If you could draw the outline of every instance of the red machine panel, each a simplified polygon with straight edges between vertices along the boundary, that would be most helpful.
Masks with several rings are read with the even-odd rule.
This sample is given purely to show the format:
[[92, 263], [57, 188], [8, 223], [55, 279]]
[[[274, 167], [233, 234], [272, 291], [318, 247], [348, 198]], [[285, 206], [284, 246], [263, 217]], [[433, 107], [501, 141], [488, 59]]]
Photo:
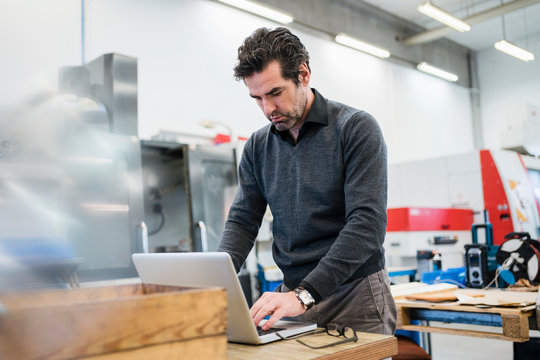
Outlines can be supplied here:
[[484, 197], [484, 206], [489, 212], [489, 220], [493, 227], [493, 241], [494, 245], [501, 245], [504, 240], [505, 235], [514, 231], [510, 207], [500, 175], [492, 156], [489, 150], [481, 150], [480, 153], [483, 191]]
[[456, 231], [471, 230], [473, 222], [473, 210], [469, 209], [441, 208], [429, 208], [407, 207], [403, 208], [391, 208], [387, 210], [388, 216], [387, 232], [412, 231], [438, 231], [442, 230], [449, 231]]

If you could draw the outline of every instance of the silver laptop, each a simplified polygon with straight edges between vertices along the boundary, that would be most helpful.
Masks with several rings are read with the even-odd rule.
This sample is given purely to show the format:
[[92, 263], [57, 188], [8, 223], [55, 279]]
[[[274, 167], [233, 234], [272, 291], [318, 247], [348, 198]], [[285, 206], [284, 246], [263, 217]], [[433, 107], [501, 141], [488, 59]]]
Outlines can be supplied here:
[[221, 287], [226, 289], [227, 293], [228, 324], [227, 335], [229, 341], [250, 344], [263, 344], [281, 339], [276, 333], [283, 337], [287, 337], [315, 329], [317, 324], [312, 324], [280, 320], [269, 330], [263, 333], [255, 327], [254, 323], [249, 313], [249, 309], [231, 260], [227, 253], [219, 252], [195, 252], [193, 253], [149, 253], [132, 255], [133, 261], [142, 282], [165, 285], [193, 287]]

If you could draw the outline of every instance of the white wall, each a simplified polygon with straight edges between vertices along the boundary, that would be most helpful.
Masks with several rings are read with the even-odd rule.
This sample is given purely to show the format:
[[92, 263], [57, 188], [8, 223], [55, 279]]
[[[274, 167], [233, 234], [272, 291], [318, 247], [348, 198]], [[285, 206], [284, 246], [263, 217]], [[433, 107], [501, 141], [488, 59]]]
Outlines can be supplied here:
[[[238, 135], [247, 136], [268, 122], [248, 95], [245, 86], [233, 79], [232, 74], [237, 48], [245, 37], [260, 26], [275, 27], [274, 23], [207, 0], [86, 0], [86, 61], [92, 60], [104, 53], [115, 52], [137, 57], [139, 73], [139, 136], [146, 139], [161, 130], [209, 134], [196, 123], [202, 119], [211, 119], [228, 123]], [[473, 149], [470, 103], [467, 89], [395, 64], [340, 46], [321, 34], [309, 33], [292, 27], [311, 53], [312, 85], [329, 98], [349, 104], [372, 113], [380, 123], [388, 145], [390, 163], [465, 152]], [[1, 86], [0, 111], [41, 88], [55, 88], [58, 67], [81, 64], [80, 23], [80, 2], [69, 0], [48, 1], [46, 6], [37, 1], [3, 0], [0, 16], [0, 46], [10, 49], [8, 59], [1, 59], [0, 78], [10, 80]]]
[[482, 115], [482, 122], [485, 146], [486, 148], [501, 148], [501, 132], [509, 126], [514, 126], [518, 121], [525, 120], [527, 104], [533, 105], [540, 109], [540, 33], [528, 38], [529, 40], [513, 41], [518, 45], [526, 48], [536, 55], [536, 60], [529, 62], [524, 62], [503, 53], [493, 48], [478, 53], [478, 62]]
[[80, 22], [80, 2], [65, 0], [27, 0], [23, 1], [11, 0], [0, 0], [0, 112], [18, 106], [28, 97], [42, 91], [49, 91], [57, 89], [58, 70], [60, 66], [71, 64], [77, 64], [80, 58], [81, 47]]

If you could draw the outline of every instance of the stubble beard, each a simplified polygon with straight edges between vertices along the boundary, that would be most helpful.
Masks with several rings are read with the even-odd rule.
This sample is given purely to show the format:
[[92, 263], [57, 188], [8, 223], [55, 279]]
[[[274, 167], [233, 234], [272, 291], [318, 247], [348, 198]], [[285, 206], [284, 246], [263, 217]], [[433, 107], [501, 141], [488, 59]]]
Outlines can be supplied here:
[[291, 129], [297, 125], [301, 121], [307, 106], [307, 96], [303, 96], [302, 98], [298, 97], [297, 100], [294, 111], [283, 114], [279, 112], [275, 112], [268, 116], [268, 120], [272, 121], [272, 117], [279, 116], [284, 117], [285, 120], [274, 125], [278, 131], [286, 131]]

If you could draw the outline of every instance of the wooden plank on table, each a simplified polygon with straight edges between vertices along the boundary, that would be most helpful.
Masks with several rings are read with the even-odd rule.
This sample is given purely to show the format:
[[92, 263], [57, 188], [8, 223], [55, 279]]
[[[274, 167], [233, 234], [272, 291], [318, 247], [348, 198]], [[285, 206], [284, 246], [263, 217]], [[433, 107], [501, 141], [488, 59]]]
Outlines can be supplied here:
[[[454, 290], [450, 291], [447, 291], [435, 293], [421, 294], [414, 294], [405, 296], [406, 299], [411, 300], [418, 300], [434, 302], [457, 301], [459, 295], [463, 293], [458, 290]], [[484, 297], [484, 294], [479, 292], [475, 293], [470, 293], [470, 292], [466, 295], [473, 298], [478, 297]]]
[[391, 292], [394, 299], [400, 299], [406, 296], [414, 294], [431, 294], [436, 293], [445, 292], [458, 289], [458, 286], [456, 285], [445, 283], [433, 284], [429, 285], [424, 283], [416, 282], [410, 282], [412, 283], [397, 284], [391, 286]]
[[[468, 336], [472, 336], [505, 340], [517, 342], [523, 342], [529, 340], [529, 326], [530, 318], [535, 316], [535, 305], [520, 307], [479, 307], [467, 305], [459, 305], [459, 303], [435, 303], [399, 300], [395, 302], [398, 308], [397, 328], [405, 330], [432, 332]], [[502, 333], [432, 326], [410, 325], [411, 320], [422, 320], [479, 325], [485, 325], [502, 328]]]
[[89, 360], [146, 360], [151, 359], [168, 360], [189, 359], [212, 360], [227, 359], [227, 339], [226, 335], [219, 335], [180, 341], [160, 344], [122, 351], [88, 357], [83, 358]]
[[[365, 333], [358, 333], [358, 341], [355, 343], [347, 343], [321, 349], [311, 349], [299, 343], [294, 339], [283, 340], [259, 346], [230, 343], [228, 347], [228, 359], [250, 360], [254, 359], [261, 360], [309, 360], [313, 359], [342, 360], [355, 359], [364, 360], [381, 359], [390, 357], [397, 354], [397, 340], [395, 337], [386, 335]], [[303, 337], [302, 340], [311, 345], [318, 346], [334, 342], [339, 339], [329, 336], [323, 333]]]
[[7, 309], [0, 322], [0, 359], [63, 359], [100, 354], [152, 345], [213, 335], [226, 334], [226, 290], [216, 288], [206, 289], [191, 289], [163, 286], [139, 285], [134, 285], [25, 293], [21, 294], [1, 294], [0, 299]]

